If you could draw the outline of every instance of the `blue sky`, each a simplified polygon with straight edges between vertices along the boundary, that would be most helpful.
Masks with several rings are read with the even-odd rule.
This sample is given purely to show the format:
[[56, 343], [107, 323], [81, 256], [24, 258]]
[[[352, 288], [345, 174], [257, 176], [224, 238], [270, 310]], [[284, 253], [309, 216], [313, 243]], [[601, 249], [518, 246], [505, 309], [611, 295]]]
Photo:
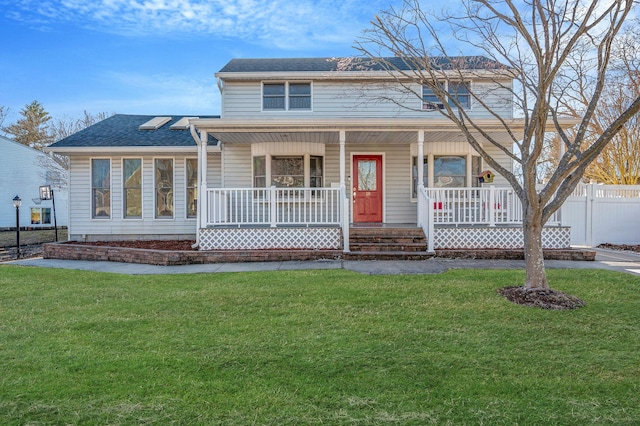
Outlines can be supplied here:
[[0, 0], [0, 105], [10, 109], [4, 126], [17, 121], [21, 108], [37, 99], [53, 117], [80, 117], [85, 109], [93, 114], [101, 112], [139, 114], [218, 114], [220, 100], [213, 74], [233, 58], [270, 57], [324, 57], [354, 55], [353, 42], [379, 11], [398, 4], [400, 0], [59, 0]]

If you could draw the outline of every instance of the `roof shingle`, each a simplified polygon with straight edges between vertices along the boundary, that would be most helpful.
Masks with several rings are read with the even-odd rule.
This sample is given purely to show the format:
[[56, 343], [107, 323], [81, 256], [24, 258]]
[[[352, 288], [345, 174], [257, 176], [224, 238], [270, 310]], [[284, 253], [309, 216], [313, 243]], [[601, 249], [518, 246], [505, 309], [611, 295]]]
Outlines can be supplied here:
[[[188, 129], [182, 130], [172, 130], [170, 127], [184, 117], [190, 115], [173, 115], [171, 120], [156, 130], [139, 130], [140, 125], [157, 116], [155, 115], [132, 115], [116, 114], [55, 143], [50, 146], [54, 148], [79, 147], [187, 147], [196, 145]], [[200, 118], [219, 118], [219, 116], [200, 116]]]
[[[358, 57], [350, 58], [258, 58], [254, 59], [244, 58], [232, 59], [218, 72], [225, 73], [309, 72], [361, 71], [384, 71], [385, 67], [373, 59]], [[473, 70], [488, 69], [507, 69], [506, 65], [482, 56], [461, 56], [448, 58], [443, 57], [437, 58], [432, 58], [432, 67], [440, 69], [452, 69], [454, 64], [463, 69]], [[386, 57], [380, 59], [405, 72], [416, 68], [410, 61], [402, 57]], [[416, 63], [421, 63], [418, 59]]]

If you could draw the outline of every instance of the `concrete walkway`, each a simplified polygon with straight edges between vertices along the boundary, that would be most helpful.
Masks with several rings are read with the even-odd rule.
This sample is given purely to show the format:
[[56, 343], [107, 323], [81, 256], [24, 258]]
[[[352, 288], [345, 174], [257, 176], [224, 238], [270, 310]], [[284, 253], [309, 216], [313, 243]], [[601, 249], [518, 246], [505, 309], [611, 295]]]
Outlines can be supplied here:
[[[344, 269], [367, 274], [429, 274], [445, 272], [450, 269], [524, 269], [524, 262], [520, 260], [486, 260], [433, 258], [422, 261], [351, 261], [335, 260], [268, 262], [227, 263], [196, 265], [161, 266], [101, 261], [83, 261], [34, 258], [3, 263], [8, 264], [49, 268], [61, 268], [125, 274], [133, 275], [238, 272], [293, 270], [328, 269]], [[545, 262], [546, 268], [575, 269], [608, 269], [640, 276], [640, 253], [596, 249], [596, 261], [566, 261], [550, 260]]]

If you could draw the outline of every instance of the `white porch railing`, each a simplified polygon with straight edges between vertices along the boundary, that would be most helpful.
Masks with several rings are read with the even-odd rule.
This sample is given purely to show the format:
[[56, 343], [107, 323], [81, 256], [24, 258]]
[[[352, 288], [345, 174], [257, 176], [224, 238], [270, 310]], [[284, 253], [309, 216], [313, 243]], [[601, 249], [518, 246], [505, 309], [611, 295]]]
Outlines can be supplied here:
[[268, 226], [272, 227], [291, 226], [341, 225], [344, 217], [340, 188], [271, 188], [211, 188], [207, 190], [207, 211], [205, 227], [212, 226]]
[[[521, 202], [513, 190], [509, 188], [485, 187], [481, 188], [451, 188], [425, 189], [426, 197], [430, 200], [433, 211], [433, 220], [435, 224], [469, 225], [482, 224], [492, 226], [499, 224], [521, 224], [523, 220], [523, 211]], [[560, 223], [560, 212], [558, 210], [549, 220], [547, 224]]]
[[423, 185], [419, 185], [418, 192], [418, 210], [417, 214], [418, 222], [418, 226], [421, 227], [427, 239], [427, 252], [434, 252], [434, 219], [433, 221], [434, 213], [434, 204], [430, 199]]

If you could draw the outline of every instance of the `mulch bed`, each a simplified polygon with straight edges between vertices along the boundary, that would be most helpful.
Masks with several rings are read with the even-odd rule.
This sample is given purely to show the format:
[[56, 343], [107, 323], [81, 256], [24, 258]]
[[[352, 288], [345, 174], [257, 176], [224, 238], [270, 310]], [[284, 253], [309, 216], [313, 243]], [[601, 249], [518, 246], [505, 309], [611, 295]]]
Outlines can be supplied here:
[[562, 310], [575, 309], [584, 306], [585, 302], [576, 297], [557, 290], [549, 289], [528, 289], [523, 286], [508, 286], [498, 290], [497, 292], [513, 303], [531, 307], [537, 307], [542, 309], [555, 310]]
[[615, 250], [631, 251], [636, 252], [640, 252], [640, 245], [615, 244], [604, 243], [599, 245], [598, 244], [598, 248], [608, 249]]
[[193, 248], [192, 245], [195, 244], [195, 240], [139, 240], [137, 241], [107, 241], [85, 242], [71, 242], [72, 244], [77, 245], [105, 246], [112, 247], [118, 247], [155, 250], [178, 251], [197, 251], [197, 248]]

